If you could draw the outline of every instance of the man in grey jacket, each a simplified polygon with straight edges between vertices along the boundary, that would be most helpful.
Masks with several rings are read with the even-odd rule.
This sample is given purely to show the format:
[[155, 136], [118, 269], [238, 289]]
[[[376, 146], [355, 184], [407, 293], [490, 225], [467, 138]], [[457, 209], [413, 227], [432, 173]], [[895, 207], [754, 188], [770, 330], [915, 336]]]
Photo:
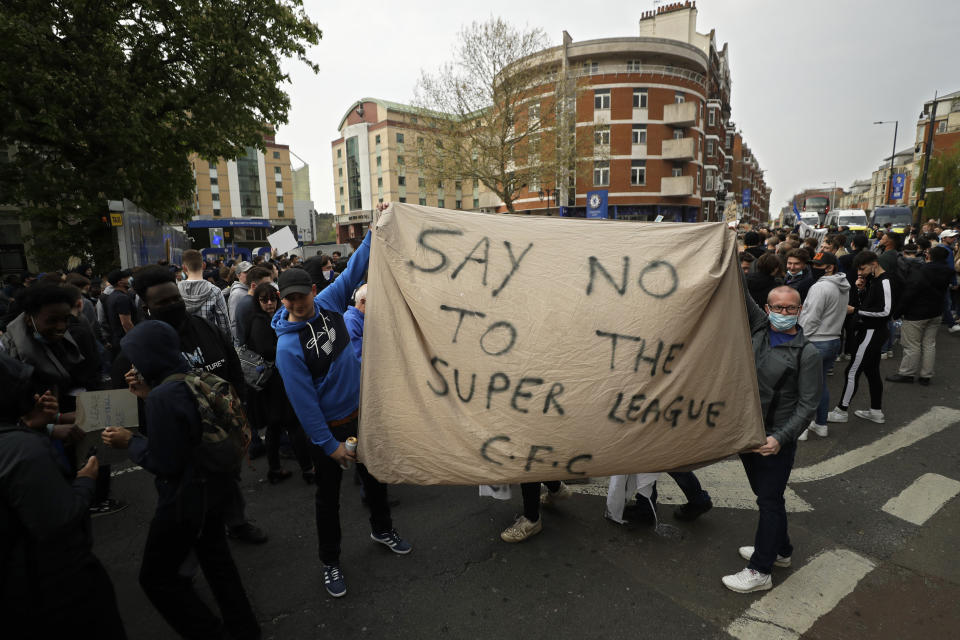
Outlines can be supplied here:
[[183, 252], [182, 265], [187, 277], [177, 283], [186, 307], [187, 313], [199, 316], [214, 324], [222, 331], [229, 334], [231, 329], [231, 321], [229, 316], [226, 302], [220, 288], [203, 278], [204, 259], [199, 251], [191, 249]]
[[812, 261], [813, 271], [822, 273], [808, 293], [797, 323], [803, 328], [805, 337], [816, 347], [820, 354], [822, 363], [821, 394], [815, 420], [811, 422], [797, 440], [806, 441], [809, 430], [821, 437], [828, 436], [827, 416], [830, 408], [830, 400], [826, 378], [833, 367], [840, 349], [840, 334], [847, 315], [853, 308], [848, 308], [849, 302], [850, 284], [845, 275], [839, 270], [837, 257], [831, 253], [824, 252]]
[[750, 324], [760, 400], [767, 442], [754, 451], [740, 456], [759, 508], [759, 522], [753, 546], [739, 547], [739, 555], [750, 562], [746, 568], [735, 574], [724, 576], [722, 582], [731, 590], [742, 593], [772, 588], [772, 566], [789, 567], [793, 549], [788, 536], [784, 493], [794, 460], [797, 438], [813, 417], [819, 401], [821, 386], [821, 358], [819, 352], [805, 337], [797, 321], [802, 308], [799, 293], [790, 287], [782, 286], [772, 290], [768, 296], [765, 315], [749, 296], [745, 296]]

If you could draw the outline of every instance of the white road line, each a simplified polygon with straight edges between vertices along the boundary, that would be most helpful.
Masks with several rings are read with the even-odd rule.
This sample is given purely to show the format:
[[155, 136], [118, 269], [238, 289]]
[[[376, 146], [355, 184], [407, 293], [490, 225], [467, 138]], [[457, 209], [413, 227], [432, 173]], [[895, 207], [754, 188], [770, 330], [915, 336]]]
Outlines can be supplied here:
[[779, 585], [751, 605], [747, 611], [726, 629], [729, 634], [740, 640], [769, 640], [774, 639], [797, 640], [822, 616], [830, 611], [846, 596], [853, 591], [859, 581], [875, 568], [875, 563], [851, 551], [835, 549], [823, 553], [815, 557]]
[[[817, 481], [844, 473], [908, 446], [945, 429], [960, 421], [960, 410], [940, 406], [936, 406], [898, 430], [870, 444], [810, 466], [794, 470], [790, 479], [790, 483]], [[860, 421], [860, 428], [872, 428], [873, 424], [866, 421]], [[851, 418], [849, 425], [855, 425], [858, 418]]]
[[[751, 489], [740, 460], [724, 461], [696, 470], [695, 473], [704, 489], [710, 494], [714, 506], [757, 511], [756, 498]], [[672, 479], [664, 473], [657, 484], [658, 502], [665, 504], [682, 504], [686, 502], [686, 498]], [[569, 485], [572, 491], [583, 494], [607, 496], [608, 478], [596, 478], [590, 483]], [[808, 512], [814, 510], [811, 505], [787, 487], [785, 492], [786, 510], [790, 512]]]
[[882, 506], [882, 511], [917, 525], [922, 525], [951, 499], [960, 493], [960, 481], [955, 480], [938, 474], [928, 473], [918, 478], [897, 496], [890, 499]]

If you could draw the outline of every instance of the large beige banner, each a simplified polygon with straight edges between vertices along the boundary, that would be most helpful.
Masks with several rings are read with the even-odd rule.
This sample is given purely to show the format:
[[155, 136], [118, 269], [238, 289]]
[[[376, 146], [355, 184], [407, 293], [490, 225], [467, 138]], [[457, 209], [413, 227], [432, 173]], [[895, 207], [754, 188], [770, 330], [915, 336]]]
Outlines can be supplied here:
[[657, 471], [705, 463], [764, 443], [764, 437], [734, 234], [723, 224], [650, 224], [467, 213], [395, 203], [379, 217], [373, 239], [364, 335], [359, 455], [379, 480], [392, 483], [437, 484], [503, 483]]

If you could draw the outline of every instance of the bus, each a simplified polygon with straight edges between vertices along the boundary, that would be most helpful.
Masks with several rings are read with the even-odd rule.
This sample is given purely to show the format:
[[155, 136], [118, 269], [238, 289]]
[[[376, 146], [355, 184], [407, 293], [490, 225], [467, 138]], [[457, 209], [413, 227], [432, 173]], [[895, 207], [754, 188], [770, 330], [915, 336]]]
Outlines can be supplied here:
[[830, 201], [828, 197], [824, 196], [809, 196], [804, 198], [803, 212], [816, 212], [818, 215], [818, 220], [817, 225], [821, 225], [824, 224], [826, 215], [829, 211], [830, 207]]
[[913, 223], [913, 215], [909, 207], [901, 206], [880, 206], [875, 209], [871, 220], [872, 224], [878, 224], [882, 229], [887, 223], [891, 223], [891, 228], [893, 231], [902, 232], [905, 228]]

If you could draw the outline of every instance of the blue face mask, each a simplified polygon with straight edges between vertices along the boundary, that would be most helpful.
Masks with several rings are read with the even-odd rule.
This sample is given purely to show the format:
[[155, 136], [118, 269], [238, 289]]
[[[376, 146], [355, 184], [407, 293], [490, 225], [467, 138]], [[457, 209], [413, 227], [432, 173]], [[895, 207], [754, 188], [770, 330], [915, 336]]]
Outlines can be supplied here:
[[778, 331], [787, 331], [796, 326], [798, 319], [798, 315], [787, 315], [774, 312], [770, 312], [768, 315], [769, 320], [773, 328]]

